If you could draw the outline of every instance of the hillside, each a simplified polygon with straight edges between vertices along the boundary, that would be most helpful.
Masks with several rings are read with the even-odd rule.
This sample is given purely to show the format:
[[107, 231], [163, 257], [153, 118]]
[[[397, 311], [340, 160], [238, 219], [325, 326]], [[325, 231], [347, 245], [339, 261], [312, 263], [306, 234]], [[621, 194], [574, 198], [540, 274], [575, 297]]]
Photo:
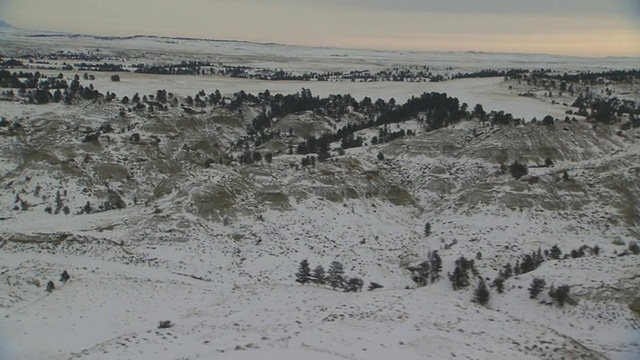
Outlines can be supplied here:
[[[576, 69], [603, 67], [597, 60], [585, 60], [570, 74], [562, 74], [571, 64], [541, 73], [526, 70], [521, 77], [465, 78], [440, 82], [265, 81], [220, 75], [168, 75], [72, 70], [54, 54], [27, 55], [3, 73], [0, 104], [0, 359], [253, 359], [455, 359], [636, 359], [640, 351], [640, 299], [640, 128], [636, 114], [640, 92], [634, 72], [594, 74]], [[230, 51], [226, 42], [218, 50], [239, 64], [288, 64], [285, 70], [351, 68], [359, 61], [380, 69], [411, 69], [424, 55], [348, 51], [349, 59], [319, 65], [336, 49], [288, 48], [288, 60], [270, 58], [272, 46], [252, 44]], [[107, 55], [86, 61], [99, 62], [174, 61], [182, 48], [200, 55], [201, 40], [135, 38], [120, 47], [131, 53], [116, 53], [108, 39], [92, 39]], [[3, 40], [7, 53], [24, 53], [24, 44], [37, 43], [35, 54], [51, 45], [37, 37], [14, 35]], [[478, 54], [489, 62], [493, 55], [512, 65], [523, 59], [516, 55]], [[482, 306], [474, 290], [485, 281], [491, 297]], [[345, 266], [343, 280], [328, 276], [334, 260]], [[546, 281], [534, 300], [528, 290], [535, 279]], [[531, 67], [560, 60], [540, 56]], [[307, 260], [313, 275], [300, 275], [303, 260]], [[459, 66], [468, 76], [480, 64]], [[461, 54], [439, 54], [445, 64]], [[89, 40], [81, 37], [73, 45], [83, 49]], [[67, 51], [69, 57], [94, 55]], [[327, 276], [316, 275], [320, 264]]]
[[[244, 165], [202, 164], [236, 139], [245, 120], [216, 109], [193, 115], [170, 112], [159, 116], [109, 117], [116, 105], [88, 104], [76, 108], [49, 104], [46, 112], [20, 120], [20, 129], [3, 128], [2, 224], [3, 236], [1, 302], [6, 353], [36, 358], [51, 355], [51, 349], [59, 349], [57, 358], [146, 358], [159, 350], [167, 358], [192, 358], [241, 349], [299, 349], [273, 353], [293, 357], [301, 351], [343, 358], [450, 357], [492, 352], [496, 358], [553, 358], [581, 354], [591, 358], [629, 358], [638, 351], [638, 320], [626, 306], [640, 289], [638, 256], [615, 256], [639, 238], [638, 174], [640, 133], [634, 130], [618, 136], [615, 128], [582, 123], [496, 127], [469, 122], [375, 146], [350, 149], [310, 168], [298, 167], [302, 155], [277, 155], [272, 161]], [[565, 254], [584, 245], [601, 247], [600, 256], [546, 261], [535, 271], [507, 279], [505, 294], [494, 293], [487, 308], [471, 303], [472, 290], [453, 291], [447, 278], [418, 289], [406, 267], [424, 260], [430, 250], [439, 250], [444, 262], [443, 274], [452, 271], [456, 257], [482, 255], [476, 262], [481, 276], [493, 279], [502, 265], [539, 248], [548, 249], [557, 244]], [[326, 267], [335, 259], [346, 265], [346, 272], [383, 285], [383, 290], [351, 294], [294, 282], [294, 273], [303, 258]], [[568, 284], [578, 305], [552, 308], [529, 299], [526, 289], [533, 277], [544, 277], [548, 284]], [[516, 181], [499, 166], [518, 160], [530, 165], [543, 164], [550, 157], [554, 167], [530, 168], [530, 174]], [[84, 136], [107, 121], [118, 131], [101, 136], [99, 141], [83, 142]], [[46, 214], [45, 207], [55, 210], [58, 191], [61, 205], [69, 207], [69, 214]], [[17, 347], [25, 337], [47, 339], [24, 350]], [[158, 321], [166, 319], [176, 323], [170, 330], [155, 330]], [[63, 269], [72, 275], [64, 285], [56, 280]], [[57, 289], [48, 295], [43, 286], [51, 278]], [[431, 223], [432, 235], [424, 237], [424, 223]], [[16, 196], [29, 205], [21, 211]], [[93, 213], [81, 214], [88, 201]], [[100, 309], [108, 309], [109, 318], [99, 316]], [[133, 128], [140, 136], [137, 142], [131, 140]], [[57, 326], [66, 331], [52, 333]]]

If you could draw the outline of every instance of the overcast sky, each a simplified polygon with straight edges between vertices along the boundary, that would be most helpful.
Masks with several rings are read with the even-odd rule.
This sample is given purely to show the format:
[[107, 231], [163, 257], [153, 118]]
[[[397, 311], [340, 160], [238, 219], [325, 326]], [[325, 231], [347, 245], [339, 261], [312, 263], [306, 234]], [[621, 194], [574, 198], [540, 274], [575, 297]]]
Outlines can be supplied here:
[[170, 0], [0, 0], [0, 18], [19, 28], [110, 35], [149, 34], [243, 40], [292, 44], [382, 49], [430, 50], [464, 50], [547, 53], [595, 56], [640, 55], [640, 0]]

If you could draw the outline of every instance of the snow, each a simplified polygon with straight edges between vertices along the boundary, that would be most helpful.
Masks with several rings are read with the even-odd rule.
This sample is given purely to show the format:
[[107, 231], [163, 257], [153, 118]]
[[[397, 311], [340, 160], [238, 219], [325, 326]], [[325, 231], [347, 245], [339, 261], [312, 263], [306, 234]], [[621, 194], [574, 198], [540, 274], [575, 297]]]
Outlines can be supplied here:
[[[380, 145], [351, 149], [313, 168], [296, 170], [300, 155], [277, 155], [272, 164], [201, 167], [182, 160], [189, 154], [181, 148], [193, 138], [233, 142], [237, 129], [227, 124], [206, 124], [188, 130], [177, 109], [155, 118], [130, 113], [124, 123], [138, 122], [142, 139], [161, 134], [161, 145], [131, 145], [127, 133], [113, 133], [110, 144], [82, 144], [77, 127], [95, 127], [116, 117], [118, 104], [35, 105], [1, 102], [0, 115], [20, 121], [28, 130], [23, 135], [33, 147], [60, 160], [75, 159], [69, 169], [48, 158], [24, 159], [21, 139], [0, 135], [0, 359], [293, 359], [447, 359], [451, 358], [532, 359], [589, 358], [636, 359], [640, 348], [640, 321], [627, 307], [628, 298], [640, 291], [640, 256], [618, 256], [630, 241], [639, 240], [637, 223], [628, 207], [637, 192], [636, 171], [640, 152], [637, 129], [620, 138], [615, 128], [593, 129], [590, 124], [493, 128], [471, 121], [426, 134], [416, 119], [397, 125], [418, 134]], [[289, 93], [308, 87], [314, 94], [349, 93], [354, 97], [395, 98], [398, 103], [426, 91], [443, 91], [471, 105], [482, 103], [485, 110], [505, 110], [517, 117], [561, 116], [566, 108], [539, 99], [516, 97], [501, 79], [473, 79], [436, 83], [267, 82], [219, 77], [189, 77], [122, 74], [121, 82], [110, 82], [110, 74], [96, 73], [95, 88], [120, 95], [151, 94], [160, 88], [183, 96], [217, 88], [229, 95], [235, 91]], [[423, 62], [424, 53], [397, 53], [237, 44], [136, 39], [107, 44], [137, 53], [141, 50], [164, 52], [163, 60], [176, 57], [179, 49], [190, 48], [194, 55], [213, 47], [229, 59], [269, 64], [268, 54], [302, 58], [292, 67], [317, 69], [316, 60], [328, 68], [351, 67], [358, 57], [383, 68], [398, 63]], [[507, 279], [504, 294], [494, 293], [486, 308], [471, 302], [473, 288], [454, 292], [446, 276], [457, 257], [481, 255], [475, 262], [483, 278], [493, 279], [504, 264], [539, 248], [547, 249], [558, 243], [564, 254], [583, 245], [602, 247], [601, 256], [546, 261], [535, 271]], [[380, 290], [349, 293], [294, 282], [294, 273], [303, 258], [313, 267], [337, 260], [344, 264], [346, 274], [384, 285]], [[429, 54], [432, 61], [457, 61], [471, 70], [474, 60], [543, 66], [554, 63], [561, 69], [609, 66], [604, 60], [591, 59], [557, 63], [563, 58], [495, 54]], [[421, 262], [431, 250], [438, 250], [444, 261], [443, 280], [418, 289], [404, 266]], [[551, 300], [545, 290], [538, 300], [529, 299], [527, 288], [534, 277], [544, 277], [549, 285], [568, 284], [579, 303], [562, 308], [538, 303]], [[553, 168], [530, 168], [531, 184], [498, 174], [499, 165], [523, 158], [529, 165], [543, 163], [548, 149], [555, 149]], [[121, 191], [128, 208], [90, 214], [76, 214], [87, 201], [97, 204], [106, 188]], [[101, 163], [120, 163], [134, 180], [103, 178], [96, 170]], [[43, 210], [60, 190], [72, 210], [70, 215], [48, 215]], [[28, 211], [13, 211], [16, 194], [33, 206]], [[59, 47], [85, 49], [85, 43], [65, 40]], [[433, 234], [425, 238], [422, 228], [429, 220]], [[57, 287], [49, 294], [43, 288], [50, 279]], [[166, 136], [181, 128], [181, 137], [168, 141]], [[72, 276], [67, 283], [58, 280], [64, 269]], [[169, 329], [157, 329], [163, 319], [174, 323]], [[286, 121], [310, 121], [311, 116], [304, 114]], [[572, 181], [558, 180], [566, 168]], [[211, 212], [224, 204], [221, 219]], [[369, 141], [376, 129], [361, 132]], [[337, 51], [347, 54], [347, 58], [330, 56]], [[37, 39], [23, 38], [24, 44], [34, 44]], [[53, 45], [37, 42], [42, 49]]]

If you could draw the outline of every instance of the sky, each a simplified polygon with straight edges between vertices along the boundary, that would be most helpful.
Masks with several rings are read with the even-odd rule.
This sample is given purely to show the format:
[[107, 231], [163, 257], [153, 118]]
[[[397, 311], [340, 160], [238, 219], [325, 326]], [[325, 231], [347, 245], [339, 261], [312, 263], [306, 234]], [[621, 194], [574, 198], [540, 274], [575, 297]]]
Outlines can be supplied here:
[[146, 34], [279, 43], [288, 44], [354, 48], [404, 50], [523, 52], [586, 56], [640, 56], [640, 0], [364, 0], [62, 0], [0, 0], [0, 18], [18, 28], [102, 35], [123, 35]]

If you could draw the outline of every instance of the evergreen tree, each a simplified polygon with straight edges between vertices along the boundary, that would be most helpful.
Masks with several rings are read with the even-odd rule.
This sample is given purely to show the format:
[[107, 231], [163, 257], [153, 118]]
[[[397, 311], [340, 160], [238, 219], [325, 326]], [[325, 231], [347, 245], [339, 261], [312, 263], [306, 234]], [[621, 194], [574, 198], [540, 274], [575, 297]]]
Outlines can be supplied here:
[[345, 292], [356, 292], [361, 291], [362, 288], [364, 283], [362, 279], [357, 277], [352, 277], [354, 278], [351, 278], [347, 281], [345, 286], [344, 289]]
[[65, 269], [61, 275], [60, 281], [64, 283], [70, 279], [70, 276], [66, 270]]
[[302, 284], [304, 284], [310, 281], [311, 279], [311, 272], [308, 261], [305, 259], [306, 260], [302, 260], [299, 266], [298, 272], [296, 274], [296, 281]]
[[524, 274], [529, 272], [535, 270], [536, 266], [533, 258], [531, 255], [527, 254], [527, 255], [523, 256], [521, 261], [520, 264], [520, 274]]
[[535, 267], [536, 268], [538, 268], [544, 261], [544, 257], [540, 247], [539, 247], [537, 251], [533, 256]]
[[322, 265], [318, 265], [313, 271], [313, 282], [319, 285], [322, 285], [326, 283], [325, 275], [325, 271]]
[[429, 253], [429, 260], [431, 271], [431, 279], [430, 279], [432, 283], [436, 281], [440, 278], [440, 274], [442, 270], [442, 260], [437, 251], [438, 250], [434, 250]]
[[428, 237], [431, 233], [431, 225], [428, 221], [425, 225], [424, 231], [425, 235], [426, 236]]
[[501, 277], [496, 277], [492, 283], [492, 287], [495, 287], [497, 292], [501, 294], [504, 292], [504, 281], [505, 279]]
[[474, 291], [474, 296], [473, 301], [478, 303], [481, 305], [486, 305], [488, 302], [490, 298], [490, 294], [488, 289], [484, 281], [481, 278], [477, 286]]
[[87, 202], [83, 208], [84, 213], [88, 214], [92, 213], [93, 210], [89, 201], [87, 201]]
[[530, 296], [531, 299], [536, 299], [538, 296], [543, 290], [545, 285], [546, 285], [546, 281], [544, 279], [540, 278], [534, 278], [529, 288], [528, 289]]
[[526, 165], [522, 164], [517, 161], [514, 161], [509, 167], [509, 171], [512, 176], [516, 179], [520, 179], [523, 176], [528, 174], [528, 169]]
[[344, 269], [341, 263], [337, 261], [333, 261], [330, 265], [328, 272], [327, 280], [332, 289], [340, 288], [344, 287]]
[[558, 246], [556, 245], [554, 245], [551, 249], [549, 253], [550, 258], [555, 259], [560, 259], [562, 253]]
[[63, 203], [59, 189], [56, 193], [55, 204], [56, 202], [55, 212], [53, 213], [58, 214], [59, 214], [63, 206]]
[[51, 293], [55, 288], [55, 283], [54, 285], [53, 281], [49, 281], [46, 286], [46, 292]]
[[485, 119], [486, 113], [484, 110], [482, 105], [480, 104], [476, 104], [473, 111], [473, 115], [482, 121]]
[[469, 279], [468, 272], [458, 265], [456, 266], [453, 273], [449, 274], [449, 278], [452, 284], [454, 290], [465, 288], [469, 285]]
[[471, 259], [467, 259], [463, 256], [462, 256], [455, 261], [456, 265], [461, 267], [467, 274], [470, 269], [474, 275], [477, 276], [477, 270], [475, 267], [475, 261]]
[[417, 286], [427, 286], [430, 278], [430, 264], [428, 261], [424, 261], [417, 266], [416, 270], [417, 274], [413, 276], [413, 280], [419, 285]]
[[552, 285], [548, 294], [551, 298], [555, 300], [558, 305], [558, 306], [563, 307], [569, 296], [570, 288], [568, 285], [563, 285], [555, 289]]

